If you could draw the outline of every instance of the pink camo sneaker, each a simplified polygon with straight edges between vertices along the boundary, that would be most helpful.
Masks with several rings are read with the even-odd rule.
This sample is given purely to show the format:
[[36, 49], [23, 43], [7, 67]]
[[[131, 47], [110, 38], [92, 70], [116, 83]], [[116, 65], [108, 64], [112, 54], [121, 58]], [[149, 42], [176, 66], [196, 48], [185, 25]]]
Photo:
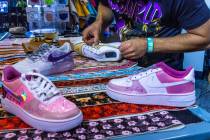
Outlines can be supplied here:
[[7, 66], [3, 71], [3, 96], [1, 100], [2, 105], [5, 110], [19, 117], [26, 123], [35, 128], [40, 130], [56, 132], [61, 131], [68, 130], [77, 126], [82, 122], [83, 118], [82, 112], [78, 108], [75, 104], [69, 101], [61, 95], [60, 95], [59, 91], [52, 82], [42, 75], [37, 73], [31, 72], [24, 74], [19, 73], [18, 71], [11, 66]]
[[107, 94], [112, 98], [119, 101], [130, 103], [138, 104], [159, 105], [169, 106], [182, 107], [190, 106], [194, 104], [196, 99], [195, 94], [195, 86], [194, 70], [193, 68], [189, 68], [184, 71], [178, 71], [173, 69], [165, 64], [166, 63], [161, 62], [154, 65], [149, 69], [136, 75], [131, 76], [124, 78], [114, 79], [109, 82], [107, 86]]

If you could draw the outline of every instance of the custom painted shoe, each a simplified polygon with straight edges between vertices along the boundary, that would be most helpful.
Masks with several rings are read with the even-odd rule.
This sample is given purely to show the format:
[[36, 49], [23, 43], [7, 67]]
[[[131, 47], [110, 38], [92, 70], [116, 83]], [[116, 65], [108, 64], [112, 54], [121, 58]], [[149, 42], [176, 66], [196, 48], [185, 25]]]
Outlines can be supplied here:
[[178, 71], [173, 69], [165, 64], [166, 63], [161, 62], [154, 65], [149, 69], [136, 75], [131, 76], [124, 78], [114, 79], [109, 82], [107, 86], [107, 94], [112, 98], [119, 101], [130, 103], [140, 104], [157, 105], [184, 107], [189, 106], [194, 104], [196, 99], [195, 96], [195, 87], [194, 70], [193, 68], [189, 68], [184, 71]]
[[2, 107], [7, 111], [15, 115], [20, 118], [26, 123], [35, 128], [41, 130], [54, 132], [68, 130], [77, 126], [82, 122], [83, 116], [81, 112], [76, 105], [65, 98], [61, 95], [59, 90], [55, 86], [52, 82], [42, 75], [38, 73], [31, 72], [27, 74], [21, 74], [11, 66], [7, 66], [3, 71], [3, 95], [1, 98]]
[[22, 73], [25, 73], [36, 70], [35, 71], [44, 75], [48, 75], [62, 73], [66, 71], [72, 70], [74, 68], [74, 64], [72, 52], [71, 48], [69, 43], [65, 43], [62, 47], [58, 48], [54, 46], [51, 46], [47, 44], [42, 44], [42, 45], [38, 50], [31, 54], [29, 54], [27, 58], [13, 65], [15, 69]]
[[111, 43], [99, 43], [99, 45], [94, 46], [90, 46], [83, 42], [79, 42], [81, 43], [74, 44], [73, 49], [74, 51], [83, 56], [94, 59], [101, 62], [112, 61], [117, 61], [121, 60], [122, 57], [121, 56], [120, 49], [119, 51], [120, 44], [119, 42]]

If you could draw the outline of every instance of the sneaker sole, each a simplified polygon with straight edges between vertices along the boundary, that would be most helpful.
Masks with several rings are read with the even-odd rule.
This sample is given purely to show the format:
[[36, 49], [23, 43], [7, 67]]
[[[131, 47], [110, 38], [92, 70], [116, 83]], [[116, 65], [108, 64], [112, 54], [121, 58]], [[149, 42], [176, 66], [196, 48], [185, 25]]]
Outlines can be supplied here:
[[74, 63], [69, 63], [64, 66], [63, 64], [56, 64], [56, 67], [53, 67], [50, 69], [42, 71], [40, 71], [40, 73], [47, 76], [50, 75], [63, 73], [71, 70], [75, 67]]
[[12, 102], [5, 98], [6, 99], [1, 99], [2, 106], [4, 110], [8, 111], [10, 113], [15, 115], [20, 118], [26, 123], [35, 128], [40, 130], [52, 132], [56, 132], [68, 130], [73, 128], [81, 124], [82, 120], [83, 120], [83, 116], [81, 110], [80, 113], [76, 116], [68, 119], [62, 120], [58, 120], [60, 121], [54, 120], [40, 120], [36, 117], [34, 117], [26, 112], [18, 106]]
[[107, 86], [107, 92], [106, 90], [107, 95], [113, 99], [123, 102], [137, 104], [154, 105], [172, 106], [175, 107], [185, 107], [190, 106], [194, 104], [195, 104], [196, 97], [195, 96], [195, 91], [191, 93], [187, 93], [186, 95], [179, 95], [175, 94], [169, 95], [158, 94], [142, 95], [126, 95], [125, 93], [121, 93], [113, 90], [111, 89]]
[[[35, 65], [31, 67], [22, 67], [20, 66], [28, 65], [28, 63], [18, 63], [13, 65], [13, 67], [19, 71], [19, 72], [24, 73], [30, 72], [34, 70], [35, 70], [40, 73], [46, 76], [50, 75], [63, 73], [71, 70], [75, 67], [75, 64], [71, 62], [69, 62], [65, 64], [64, 63], [66, 62], [60, 62], [56, 64], [55, 63], [53, 67], [47, 68], [44, 70], [37, 70], [36, 67], [33, 67], [37, 64], [33, 64]], [[47, 65], [46, 63], [46, 67], [50, 67]]]

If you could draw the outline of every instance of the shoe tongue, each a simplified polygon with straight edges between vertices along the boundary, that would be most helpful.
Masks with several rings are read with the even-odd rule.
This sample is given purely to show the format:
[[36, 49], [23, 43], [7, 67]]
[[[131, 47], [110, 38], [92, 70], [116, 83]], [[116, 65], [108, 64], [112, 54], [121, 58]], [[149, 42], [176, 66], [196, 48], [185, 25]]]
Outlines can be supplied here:
[[[33, 77], [35, 79], [39, 77], [37, 76], [36, 76], [28, 74], [23, 74], [23, 76], [27, 81], [31, 81]], [[32, 71], [35, 72], [35, 71], [36, 70]]]

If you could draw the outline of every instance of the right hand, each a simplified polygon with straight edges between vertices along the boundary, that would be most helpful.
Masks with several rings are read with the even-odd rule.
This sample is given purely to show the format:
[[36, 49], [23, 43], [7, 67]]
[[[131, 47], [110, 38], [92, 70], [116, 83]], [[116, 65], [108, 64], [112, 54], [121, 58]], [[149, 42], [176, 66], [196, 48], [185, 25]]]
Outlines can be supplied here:
[[96, 21], [97, 22], [95, 22], [85, 29], [82, 34], [83, 34], [83, 40], [86, 44], [91, 45], [95, 44], [94, 45], [100, 44], [99, 43], [99, 38], [101, 31], [101, 25], [100, 23]]

